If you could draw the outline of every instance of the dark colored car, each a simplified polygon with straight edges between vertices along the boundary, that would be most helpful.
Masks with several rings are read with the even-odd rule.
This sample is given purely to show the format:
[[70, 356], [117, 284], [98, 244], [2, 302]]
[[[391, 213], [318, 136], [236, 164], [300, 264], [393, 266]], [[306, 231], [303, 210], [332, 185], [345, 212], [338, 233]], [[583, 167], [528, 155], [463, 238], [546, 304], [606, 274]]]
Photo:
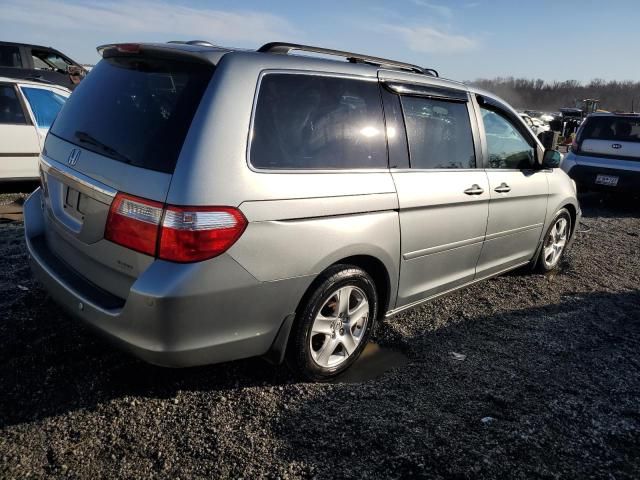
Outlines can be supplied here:
[[0, 76], [14, 78], [40, 81], [59, 85], [73, 90], [87, 73], [86, 69], [76, 62], [60, 52], [50, 47], [8, 42], [0, 42]]

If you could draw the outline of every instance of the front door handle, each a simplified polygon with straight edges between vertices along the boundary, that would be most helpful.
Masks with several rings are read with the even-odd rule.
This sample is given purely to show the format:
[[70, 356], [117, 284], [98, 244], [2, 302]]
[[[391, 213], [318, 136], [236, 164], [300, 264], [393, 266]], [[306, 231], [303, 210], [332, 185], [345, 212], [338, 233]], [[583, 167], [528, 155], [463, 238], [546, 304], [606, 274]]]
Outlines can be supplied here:
[[478, 184], [474, 184], [469, 188], [465, 190], [464, 189], [464, 193], [468, 195], [480, 195], [485, 192], [484, 191]]
[[495, 192], [502, 193], [507, 193], [511, 191], [511, 189], [509, 185], [504, 182], [502, 182], [501, 185], [500, 185], [494, 189]]

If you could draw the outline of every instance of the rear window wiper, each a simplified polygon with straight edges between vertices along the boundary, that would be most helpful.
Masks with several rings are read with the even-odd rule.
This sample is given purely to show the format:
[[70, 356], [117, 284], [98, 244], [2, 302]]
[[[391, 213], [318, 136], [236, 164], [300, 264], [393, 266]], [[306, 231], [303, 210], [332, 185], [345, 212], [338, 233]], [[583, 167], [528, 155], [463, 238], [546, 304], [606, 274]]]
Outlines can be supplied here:
[[90, 134], [86, 132], [82, 131], [76, 131], [74, 134], [75, 137], [79, 142], [88, 144], [95, 147], [98, 147], [103, 153], [112, 158], [126, 163], [131, 164], [132, 160], [127, 157], [108, 145], [98, 140]]

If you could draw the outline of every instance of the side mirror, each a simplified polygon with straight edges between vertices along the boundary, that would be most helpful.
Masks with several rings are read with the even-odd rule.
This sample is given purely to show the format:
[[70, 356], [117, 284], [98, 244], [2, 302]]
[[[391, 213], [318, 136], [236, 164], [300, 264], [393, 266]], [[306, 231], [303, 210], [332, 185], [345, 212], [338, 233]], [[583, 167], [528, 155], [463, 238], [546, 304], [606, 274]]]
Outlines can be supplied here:
[[555, 150], [546, 150], [543, 157], [542, 166], [544, 168], [551, 168], [551, 169], [559, 167], [562, 161], [563, 157], [559, 151]]

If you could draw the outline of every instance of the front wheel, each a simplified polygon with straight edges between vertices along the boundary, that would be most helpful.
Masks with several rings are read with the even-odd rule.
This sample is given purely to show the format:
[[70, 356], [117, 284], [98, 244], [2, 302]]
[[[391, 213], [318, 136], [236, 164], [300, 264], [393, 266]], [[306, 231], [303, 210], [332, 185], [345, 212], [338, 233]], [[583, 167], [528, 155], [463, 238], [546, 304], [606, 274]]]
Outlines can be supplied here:
[[568, 211], [563, 208], [555, 216], [544, 238], [542, 247], [538, 261], [538, 268], [543, 272], [547, 272], [556, 269], [564, 253], [571, 234], [571, 217]]
[[294, 326], [287, 351], [287, 360], [290, 367], [296, 372], [313, 381], [328, 380], [340, 374], [352, 365], [359, 356], [367, 343], [378, 311], [378, 300], [374, 282], [366, 272], [358, 267], [347, 265], [338, 265], [329, 269], [319, 277], [315, 288], [302, 304]]

